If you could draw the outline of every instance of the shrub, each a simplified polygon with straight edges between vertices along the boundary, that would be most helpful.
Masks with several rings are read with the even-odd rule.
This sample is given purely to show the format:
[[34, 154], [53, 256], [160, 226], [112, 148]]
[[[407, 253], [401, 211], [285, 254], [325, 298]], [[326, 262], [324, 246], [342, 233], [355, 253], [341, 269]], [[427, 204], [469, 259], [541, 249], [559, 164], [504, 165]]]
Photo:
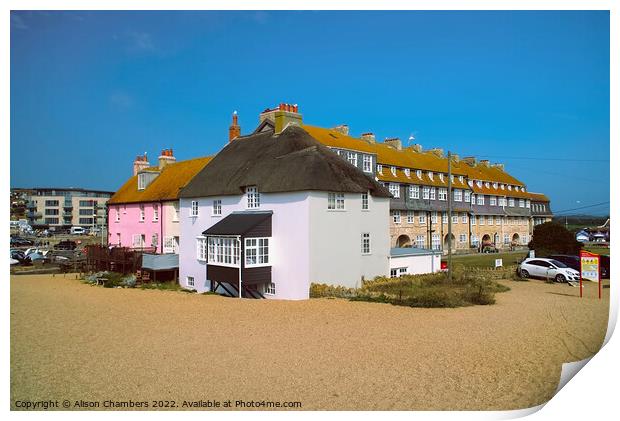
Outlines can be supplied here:
[[134, 288], [136, 285], [136, 279], [135, 275], [132, 274], [123, 278], [122, 279], [122, 285], [130, 288]]
[[581, 248], [581, 244], [575, 240], [574, 234], [567, 230], [563, 225], [552, 222], [535, 225], [532, 239], [528, 245], [529, 248], [536, 250], [536, 255], [542, 257], [551, 254], [569, 254], [574, 255], [578, 254]]

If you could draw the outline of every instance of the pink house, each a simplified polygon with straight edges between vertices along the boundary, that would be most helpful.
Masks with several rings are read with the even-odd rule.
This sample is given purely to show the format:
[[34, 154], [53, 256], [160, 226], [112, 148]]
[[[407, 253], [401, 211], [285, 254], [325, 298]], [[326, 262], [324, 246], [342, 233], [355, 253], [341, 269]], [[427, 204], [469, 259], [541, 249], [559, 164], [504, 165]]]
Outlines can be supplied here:
[[146, 156], [137, 156], [133, 166], [133, 175], [112, 197], [108, 202], [108, 244], [117, 246], [144, 249], [158, 253], [178, 253], [180, 229], [179, 224], [179, 204], [178, 193], [212, 158], [206, 157], [177, 162], [171, 149], [162, 151], [158, 159], [158, 166], [151, 167]]

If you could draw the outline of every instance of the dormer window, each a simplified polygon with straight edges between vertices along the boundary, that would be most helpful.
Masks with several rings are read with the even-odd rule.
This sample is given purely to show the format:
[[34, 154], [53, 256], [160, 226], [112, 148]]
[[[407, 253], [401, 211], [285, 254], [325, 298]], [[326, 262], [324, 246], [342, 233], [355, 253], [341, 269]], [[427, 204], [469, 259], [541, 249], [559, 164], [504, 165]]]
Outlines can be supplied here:
[[454, 175], [449, 176], [451, 177], [451, 182], [454, 183], [455, 179]]
[[433, 180], [433, 173], [432, 171], [428, 171], [428, 173], [427, 173], [430, 180]]
[[473, 182], [474, 181], [470, 180], [469, 179], [468, 184], [470, 187], [473, 187]]
[[511, 191], [512, 190], [512, 186], [510, 185], [508, 185], [508, 190]]
[[439, 178], [442, 183], [444, 180], [444, 176], [441, 172], [439, 175]]
[[405, 172], [406, 177], [410, 178], [410, 170], [411, 169], [408, 168], [404, 169], [404, 174]]
[[482, 186], [482, 182], [481, 180], [477, 180], [476, 183], [479, 188], [483, 187]]
[[459, 177], [459, 182], [463, 183], [464, 179], [462, 175], [460, 176]]
[[490, 183], [489, 182], [485, 182], [485, 186], [486, 188], [490, 188]]
[[505, 189], [505, 185], [503, 184], [501, 184], [500, 187], [503, 191]]
[[494, 182], [496, 183], [493, 183], [493, 188], [496, 189], [498, 188], [498, 183]]
[[395, 166], [391, 166], [391, 168], [390, 169], [393, 176], [396, 176], [396, 170], [397, 170]]
[[260, 207], [260, 194], [256, 186], [248, 186], [250, 187], [246, 187], [246, 192], [247, 208], [250, 209], [255, 209]]
[[146, 186], [146, 174], [144, 173], [140, 173], [142, 174], [138, 174], [138, 190], [144, 190]]
[[422, 171], [420, 170], [416, 170], [416, 176], [420, 179], [422, 179]]
[[383, 168], [381, 164], [377, 164], [377, 172], [380, 174], [382, 174]]

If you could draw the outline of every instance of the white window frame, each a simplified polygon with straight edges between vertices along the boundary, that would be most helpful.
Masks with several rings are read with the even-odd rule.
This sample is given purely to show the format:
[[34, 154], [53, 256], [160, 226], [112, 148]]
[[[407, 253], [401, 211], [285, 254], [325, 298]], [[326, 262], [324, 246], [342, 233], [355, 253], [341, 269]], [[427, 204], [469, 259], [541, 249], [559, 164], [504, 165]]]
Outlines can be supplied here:
[[525, 200], [523, 199], [519, 199], [519, 207], [521, 208], [525, 208]]
[[426, 240], [425, 235], [416, 235], [416, 239], [415, 241], [416, 247], [421, 248], [425, 248], [426, 244]]
[[431, 214], [431, 223], [433, 224], [437, 224], [438, 222], [438, 212], [436, 211], [432, 211]]
[[145, 220], [145, 209], [143, 204], [140, 204], [139, 207], [139, 222], [144, 222]]
[[[271, 237], [252, 237], [250, 238], [245, 238], [244, 245], [244, 254], [245, 266], [246, 268], [271, 266], [270, 255], [269, 251], [271, 247]], [[248, 260], [252, 255], [251, 251], [255, 251], [256, 263], [249, 263]], [[255, 245], [250, 243], [255, 242]], [[266, 253], [263, 252], [266, 248]]]
[[438, 199], [441, 201], [446, 201], [447, 199], [447, 189], [445, 188], [439, 188], [438, 195]]
[[468, 221], [468, 216], [466, 212], [462, 212], [461, 215], [461, 223], [466, 224]]
[[143, 234], [133, 234], [132, 237], [132, 248], [144, 248], [145, 239], [145, 235]]
[[207, 260], [207, 238], [204, 236], [199, 236], [197, 237], [196, 238], [196, 257], [198, 261], [202, 261], [206, 262]]
[[264, 294], [267, 295], [275, 295], [276, 293], [276, 284], [272, 282], [268, 282], [270, 283], [266, 283], [264, 289]]
[[463, 194], [463, 201], [467, 203], [470, 203], [471, 197], [471, 193], [467, 190], [465, 190]]
[[345, 204], [345, 197], [344, 193], [328, 192], [328, 204], [327, 209], [331, 211], [346, 211]]
[[158, 222], [159, 220], [159, 206], [156, 204], [154, 204], [153, 207], [153, 216], [152, 221], [154, 222]]
[[430, 200], [435, 200], [436, 198], [436, 189], [435, 187], [431, 187], [430, 190]]
[[448, 222], [448, 213], [446, 212], [442, 212], [442, 224], [447, 224]]
[[408, 224], [412, 224], [415, 223], [415, 212], [413, 211], [407, 211], [407, 222]]
[[146, 174], [142, 173], [140, 174], [138, 174], [138, 190], [140, 191], [145, 189], [146, 187]]
[[420, 193], [419, 186], [415, 185], [410, 185], [409, 188], [409, 195], [411, 199], [419, 199], [420, 197]]
[[256, 209], [260, 208], [260, 194], [258, 190], [257, 186], [249, 186], [247, 187], [246, 188], [246, 205], [247, 209]]
[[508, 201], [508, 206], [510, 207], [514, 207], [515, 205], [515, 203], [514, 198], [509, 198]]
[[221, 216], [222, 214], [222, 203], [221, 199], [214, 199], [212, 203], [212, 216]]
[[347, 161], [354, 166], [357, 167], [357, 153], [349, 151], [347, 151]]
[[454, 224], [458, 224], [459, 222], [458, 214], [453, 214], [452, 217], [452, 223]]
[[377, 172], [382, 175], [383, 173], [383, 168], [382, 164], [377, 164]]
[[477, 205], [484, 205], [485, 201], [484, 199], [484, 195], [483, 194], [479, 194], [477, 197]]
[[206, 243], [205, 257], [208, 264], [218, 266], [231, 267], [238, 268], [240, 265], [240, 243], [237, 237], [225, 236], [208, 236]]
[[401, 217], [400, 210], [394, 210], [390, 213], [392, 213], [392, 219], [395, 225], [396, 224], [400, 224], [401, 222]]
[[489, 201], [489, 205], [492, 206], [496, 206], [497, 204], [497, 200], [496, 196], [490, 196]]
[[389, 183], [389, 189], [390, 193], [395, 197], [393, 198], [399, 198], [400, 196], [400, 184], [398, 183]]
[[463, 191], [460, 189], [455, 189], [453, 192], [453, 197], [454, 201], [458, 202], [462, 202], [462, 195]]
[[362, 211], [368, 211], [369, 209], [369, 194], [367, 193], [362, 193], [361, 196], [361, 207]]
[[368, 255], [372, 254], [371, 247], [371, 238], [370, 233], [361, 233], [361, 251], [362, 255]]
[[363, 172], [372, 173], [372, 156], [370, 155], [363, 155]]
[[441, 250], [441, 237], [439, 234], [433, 233], [431, 239], [431, 248], [434, 250]]
[[425, 225], [426, 223], [426, 212], [422, 211], [423, 212], [419, 212], [418, 216], [418, 220], [419, 224], [421, 224]]
[[422, 177], [422, 170], [416, 170], [416, 175], [421, 181]]
[[195, 281], [194, 277], [190, 276], [187, 276], [186, 279], [186, 286], [194, 288], [195, 286]]
[[483, 215], [479, 215], [478, 218], [478, 225], [480, 226], [484, 226], [485, 224], [485, 217]]
[[396, 176], [397, 168], [395, 166], [391, 166], [390, 169], [391, 172], [393, 176]]
[[163, 253], [166, 254], [177, 254], [178, 252], [178, 246], [177, 237], [173, 236], [165, 236], [163, 240]]
[[191, 217], [198, 217], [199, 213], [199, 202], [197, 201], [191, 201], [190, 216]]
[[410, 170], [409, 168], [405, 168], [404, 171], [404, 172], [406, 176], [406, 177], [410, 178]]

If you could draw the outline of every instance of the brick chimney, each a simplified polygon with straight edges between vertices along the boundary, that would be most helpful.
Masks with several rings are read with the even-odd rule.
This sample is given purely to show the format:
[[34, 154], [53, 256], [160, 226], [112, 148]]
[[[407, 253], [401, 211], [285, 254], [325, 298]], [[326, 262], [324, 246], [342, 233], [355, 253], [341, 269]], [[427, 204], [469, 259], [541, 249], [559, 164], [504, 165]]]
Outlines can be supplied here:
[[443, 157], [443, 149], [439, 148], [433, 148], [428, 151], [441, 158]]
[[138, 172], [150, 166], [150, 164], [147, 159], [147, 154], [145, 151], [144, 155], [140, 155], [136, 156], [135, 160], [133, 163], [133, 174], [134, 176], [138, 174]]
[[409, 147], [414, 151], [418, 153], [421, 153], [423, 149], [422, 145], [420, 144], [414, 144]]
[[345, 124], [340, 125], [336, 126], [332, 129], [344, 135], [349, 135], [349, 126]]
[[467, 164], [471, 166], [475, 166], [476, 164], [476, 158], [474, 157], [465, 157], [461, 160], [463, 161], [467, 163]]
[[360, 137], [361, 139], [366, 141], [370, 143], [376, 143], [376, 139], [374, 133], [370, 132], [365, 132], [367, 133], [362, 133]]
[[490, 161], [488, 160], [480, 160], [480, 164], [485, 165], [483, 166], [489, 167]]
[[393, 137], [395, 138], [386, 138], [383, 143], [394, 148], [398, 150], [402, 150], [402, 144], [401, 140], [397, 137]]
[[259, 116], [259, 124], [268, 119], [273, 123], [275, 128], [274, 133], [277, 134], [281, 133], [290, 124], [300, 126], [302, 123], [302, 116], [299, 112], [297, 104], [280, 103], [278, 107], [271, 109], [265, 109]]
[[173, 155], [173, 150], [171, 149], [165, 149], [163, 150], [162, 150], [161, 154], [158, 159], [159, 161], [159, 170], [161, 170], [166, 166], [176, 161], [176, 159]]
[[451, 154], [452, 160], [456, 163], [458, 163], [460, 159], [459, 156], [460, 155], [455, 154]]
[[229, 128], [229, 142], [240, 136], [241, 130], [240, 126], [238, 124], [238, 118], [237, 111], [234, 111], [232, 117], [232, 123], [230, 127]]
[[492, 164], [492, 166], [499, 169], [503, 171], [505, 167], [504, 168], [504, 164], [498, 163], [494, 163], [496, 164]]

